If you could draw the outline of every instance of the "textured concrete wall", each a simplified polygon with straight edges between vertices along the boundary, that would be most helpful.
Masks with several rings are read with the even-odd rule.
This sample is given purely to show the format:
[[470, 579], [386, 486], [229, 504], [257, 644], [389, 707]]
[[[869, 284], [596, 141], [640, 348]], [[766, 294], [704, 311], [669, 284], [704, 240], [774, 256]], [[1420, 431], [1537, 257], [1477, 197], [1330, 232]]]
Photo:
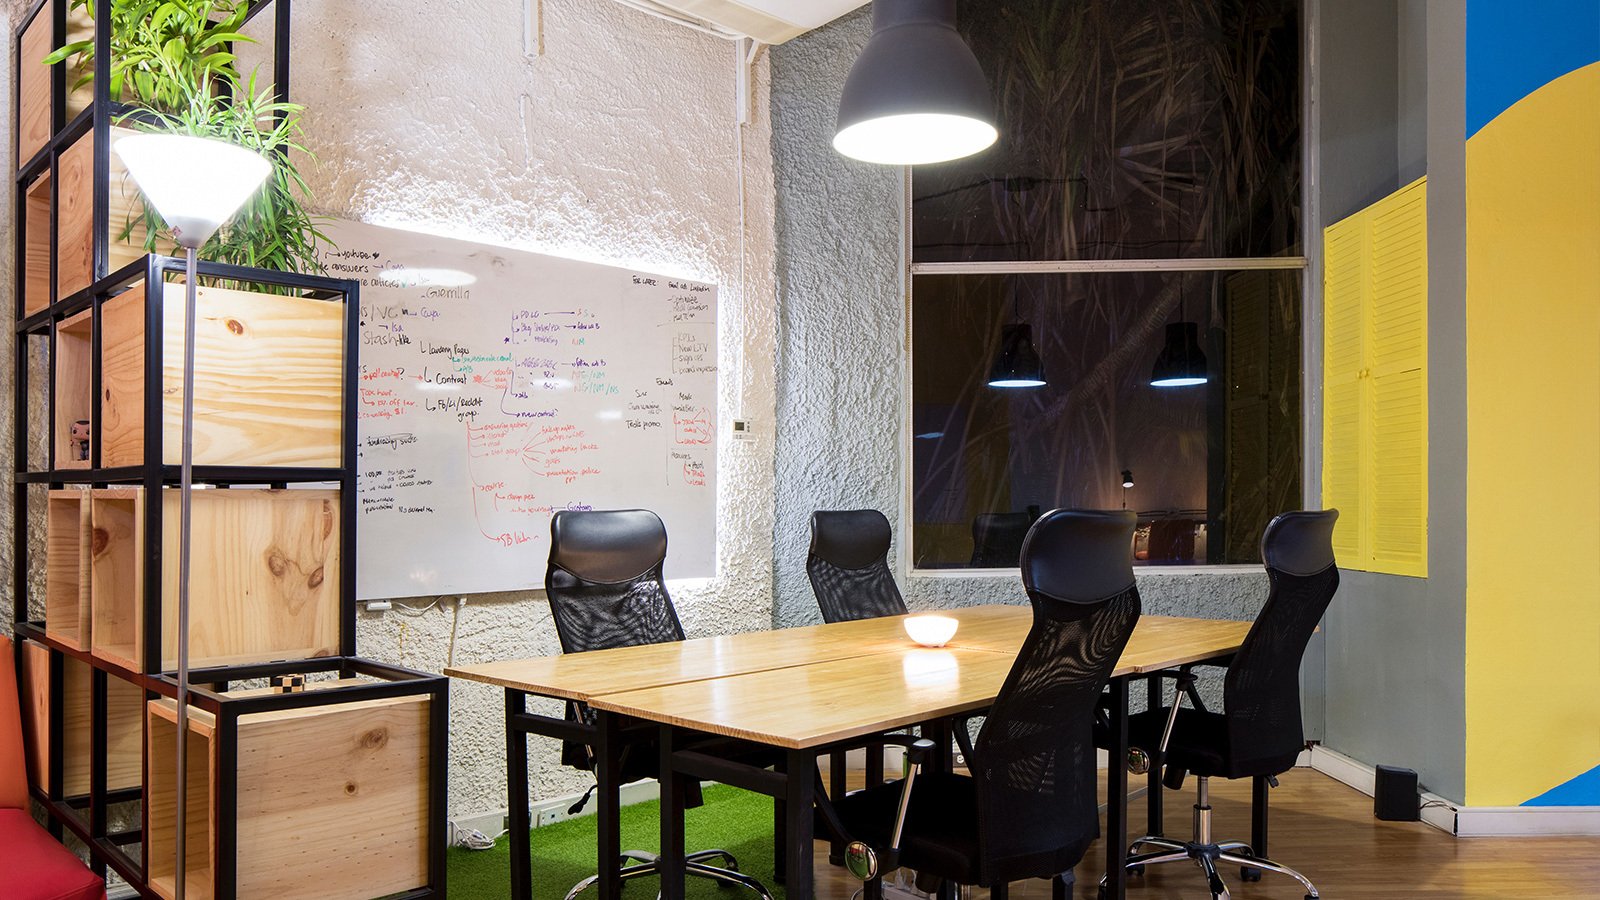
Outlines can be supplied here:
[[[780, 627], [821, 621], [804, 569], [811, 511], [821, 508], [873, 507], [883, 511], [903, 537], [907, 470], [903, 447], [909, 400], [906, 390], [904, 251], [904, 176], [902, 170], [859, 163], [841, 156], [830, 147], [837, 100], [849, 67], [870, 34], [870, 13], [864, 9], [772, 50], [772, 119], [778, 243], [779, 341], [776, 528], [774, 533], [775, 621]], [[1176, 572], [1142, 570], [1138, 578], [1147, 613], [1251, 618], [1265, 599], [1266, 579], [1260, 571]], [[1017, 575], [903, 574], [902, 587], [912, 608], [932, 608], [992, 602], [1026, 602]]]
[[[606, 0], [547, 0], [543, 4], [544, 55], [524, 54], [522, 4], [497, 0], [403, 1], [374, 16], [370, 7], [331, 0], [299, 0], [293, 10], [293, 97], [308, 107], [304, 124], [321, 164], [310, 177], [319, 208], [331, 215], [402, 226], [702, 279], [722, 285], [720, 414], [726, 421], [742, 408], [766, 438], [773, 418], [772, 188], [764, 60], [756, 70], [755, 118], [745, 129], [745, 290], [740, 289], [741, 218], [736, 116], [736, 55], [731, 43], [663, 22]], [[772, 444], [769, 437], [750, 450], [723, 443], [719, 453], [719, 573], [716, 579], [671, 585], [685, 628], [692, 635], [767, 627], [771, 621]], [[538, 593], [474, 596], [459, 610], [453, 597], [429, 609], [427, 600], [407, 601], [415, 609], [360, 616], [358, 646], [364, 655], [437, 672], [451, 655], [459, 663], [559, 652], [547, 606]], [[454, 817], [505, 808], [501, 692], [459, 682], [452, 687], [450, 809]], [[554, 743], [535, 740], [531, 755], [535, 799], [580, 791], [588, 780], [558, 765]], [[544, 558], [528, 558], [527, 567], [542, 571]]]

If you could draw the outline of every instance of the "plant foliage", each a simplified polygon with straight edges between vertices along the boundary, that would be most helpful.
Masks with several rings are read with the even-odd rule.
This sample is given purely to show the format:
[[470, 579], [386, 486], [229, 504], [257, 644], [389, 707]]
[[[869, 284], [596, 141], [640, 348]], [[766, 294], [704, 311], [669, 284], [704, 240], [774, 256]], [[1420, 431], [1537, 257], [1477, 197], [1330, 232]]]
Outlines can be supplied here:
[[[311, 195], [294, 157], [315, 158], [302, 144], [301, 106], [278, 100], [273, 86], [259, 87], [256, 72], [240, 73], [235, 46], [255, 40], [241, 31], [249, 8], [246, 0], [110, 0], [108, 20], [111, 28], [110, 96], [128, 107], [116, 117], [118, 124], [148, 131], [175, 132], [228, 141], [263, 155], [273, 163], [273, 172], [264, 188], [199, 251], [203, 258], [234, 264], [296, 272], [321, 272], [318, 247], [328, 241], [306, 206]], [[65, 44], [44, 60], [47, 65], [74, 58], [85, 73], [74, 90], [94, 79], [95, 42], [88, 40]], [[146, 250], [157, 251], [162, 240], [172, 243], [157, 212], [141, 203]], [[97, 18], [99, 0], [73, 0], [73, 6]], [[126, 241], [140, 222], [130, 219], [117, 237]]]

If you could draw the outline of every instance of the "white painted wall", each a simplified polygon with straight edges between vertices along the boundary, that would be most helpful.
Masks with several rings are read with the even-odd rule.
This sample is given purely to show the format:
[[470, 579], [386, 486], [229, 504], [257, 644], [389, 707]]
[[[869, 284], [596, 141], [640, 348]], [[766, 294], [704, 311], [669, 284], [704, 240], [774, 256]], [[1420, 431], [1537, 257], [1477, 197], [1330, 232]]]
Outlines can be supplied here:
[[[306, 105], [306, 136], [320, 163], [309, 177], [319, 210], [334, 215], [712, 281], [722, 285], [720, 416], [725, 423], [742, 409], [764, 438], [752, 448], [731, 446], [724, 432], [719, 450], [719, 577], [670, 587], [690, 636], [770, 627], [775, 317], [773, 202], [765, 61], [756, 67], [754, 118], [744, 129], [745, 174], [744, 286], [740, 281], [741, 226], [734, 45], [627, 9], [611, 0], [544, 0], [544, 55], [524, 53], [523, 4], [514, 0], [399, 0], [377, 6], [329, 0], [295, 0], [293, 26], [292, 99]], [[423, 613], [360, 614], [357, 648], [363, 655], [435, 672], [445, 665], [454, 631], [454, 662], [464, 663], [560, 652], [541, 593], [474, 595], [458, 613], [454, 598]], [[457, 682], [451, 692], [450, 814], [455, 818], [505, 808], [502, 694], [497, 689]], [[535, 800], [582, 790], [588, 779], [559, 766], [554, 742], [536, 740], [530, 754]], [[544, 556], [531, 552], [525, 566], [542, 574]]]

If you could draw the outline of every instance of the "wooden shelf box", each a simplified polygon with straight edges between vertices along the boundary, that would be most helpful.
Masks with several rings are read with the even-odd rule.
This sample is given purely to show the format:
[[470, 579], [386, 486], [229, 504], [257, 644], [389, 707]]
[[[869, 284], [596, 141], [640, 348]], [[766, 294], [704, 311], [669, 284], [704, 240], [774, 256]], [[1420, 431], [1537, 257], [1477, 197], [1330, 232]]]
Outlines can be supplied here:
[[54, 346], [54, 459], [56, 469], [89, 468], [88, 444], [74, 438], [71, 432], [76, 422], [90, 422], [94, 391], [92, 380], [92, 311], [85, 310], [57, 324]]
[[[116, 153], [109, 153], [107, 228], [107, 267], [105, 272], [95, 272], [93, 251], [96, 232], [93, 211], [95, 133], [90, 129], [60, 154], [57, 164], [57, 298], [62, 298], [88, 287], [97, 280], [145, 256], [144, 242], [145, 238], [137, 189]], [[110, 143], [135, 132], [128, 129], [111, 128]], [[135, 225], [126, 240], [119, 238], [130, 222]]]
[[23, 166], [43, 148], [53, 134], [51, 70], [39, 62], [53, 50], [51, 11], [48, 4], [41, 8], [22, 33], [19, 43], [18, 112], [18, 167]]
[[[197, 296], [194, 453], [196, 465], [334, 467], [342, 465], [344, 330], [345, 302], [201, 286]], [[146, 292], [142, 284], [104, 302], [102, 317], [102, 466], [112, 467], [144, 464], [144, 405], [152, 395], [145, 383]], [[184, 285], [169, 282], [164, 287], [162, 349], [163, 461], [171, 466], [180, 463], [181, 431]]]
[[25, 253], [21, 262], [24, 267], [23, 315], [31, 315], [45, 309], [51, 302], [51, 270], [50, 266], [53, 232], [51, 228], [52, 186], [53, 180], [48, 170], [34, 179], [27, 189], [24, 216]]
[[[216, 811], [223, 791], [233, 785], [235, 894], [241, 900], [266, 897], [275, 900], [368, 898], [406, 891], [429, 884], [429, 766], [441, 761], [430, 760], [429, 723], [431, 699], [415, 695], [239, 715], [237, 721], [235, 773], [222, 773], [219, 746], [228, 739], [210, 712], [191, 707], [187, 741], [188, 771], [186, 896], [212, 898], [220, 846]], [[150, 886], [162, 897], [174, 896], [176, 705], [164, 697], [148, 704], [149, 775], [148, 856]], [[223, 695], [231, 697], [263, 693], [244, 691]], [[315, 682], [307, 690], [326, 689]]]
[[85, 490], [68, 488], [48, 491], [46, 507], [46, 556], [45, 589], [46, 599], [45, 626], [47, 635], [81, 650], [90, 648], [92, 634], [89, 589], [89, 555], [90, 547], [88, 494]]
[[[190, 664], [194, 668], [333, 656], [339, 654], [340, 608], [339, 491], [320, 489], [199, 489], [194, 492], [190, 589]], [[141, 487], [94, 490], [91, 502], [91, 592], [95, 656], [131, 669], [143, 671], [143, 617], [145, 492]], [[162, 524], [163, 670], [175, 669], [178, 581], [179, 491], [163, 490]]]
[[[113, 791], [133, 789], [142, 785], [144, 693], [135, 685], [114, 677], [107, 677], [107, 788]], [[61, 799], [84, 796], [90, 791], [91, 691], [91, 670], [87, 664], [70, 656], [64, 658], [62, 740], [63, 790]], [[49, 757], [49, 649], [26, 639], [22, 644], [22, 664], [19, 668], [19, 687], [22, 698], [25, 747], [30, 781], [41, 788], [48, 787], [47, 761]]]

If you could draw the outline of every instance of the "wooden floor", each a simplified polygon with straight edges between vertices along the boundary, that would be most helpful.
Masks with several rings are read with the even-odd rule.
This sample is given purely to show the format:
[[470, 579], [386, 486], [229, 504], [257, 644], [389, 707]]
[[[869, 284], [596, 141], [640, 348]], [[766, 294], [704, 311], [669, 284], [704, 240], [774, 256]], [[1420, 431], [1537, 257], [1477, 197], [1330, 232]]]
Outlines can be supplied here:
[[[1284, 775], [1271, 797], [1271, 857], [1306, 874], [1326, 900], [1392, 900], [1398, 898], [1540, 898], [1555, 900], [1600, 898], [1600, 838], [1455, 838], [1422, 823], [1381, 822], [1373, 818], [1371, 798], [1311, 769], [1300, 768]], [[1202, 874], [1191, 863], [1173, 863], [1153, 868], [1130, 882], [1129, 900], [1210, 899]], [[1249, 782], [1212, 781], [1214, 836], [1219, 840], [1250, 839]], [[1300, 900], [1305, 893], [1294, 879], [1266, 874], [1261, 883], [1245, 884], [1233, 868], [1222, 872], [1235, 900]], [[1169, 838], [1186, 839], [1192, 832], [1192, 779], [1183, 792], [1166, 792], [1165, 828]], [[848, 899], [859, 884], [826, 863], [825, 846], [818, 844], [817, 897]], [[1073, 897], [1092, 900], [1103, 865], [1099, 841], [1077, 871], [1079, 880]], [[1049, 898], [1047, 881], [1013, 883], [1010, 897]], [[1142, 834], [1146, 811], [1143, 798], [1130, 802], [1131, 834]]]

